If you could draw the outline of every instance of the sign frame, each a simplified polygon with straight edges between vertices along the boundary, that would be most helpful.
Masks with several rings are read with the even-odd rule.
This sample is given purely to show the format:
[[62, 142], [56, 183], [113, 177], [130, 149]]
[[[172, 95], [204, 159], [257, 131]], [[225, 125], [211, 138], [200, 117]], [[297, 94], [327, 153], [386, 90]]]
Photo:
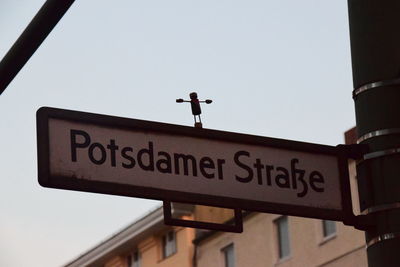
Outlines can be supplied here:
[[[352, 206], [348, 166], [348, 156], [343, 145], [333, 146], [323, 145], [266, 137], [206, 129], [134, 119], [76, 111], [46, 107], [41, 107], [37, 112], [37, 131], [38, 181], [41, 186], [45, 187], [78, 191], [143, 198], [165, 201], [204, 205], [233, 209], [288, 215], [337, 221], [341, 221], [349, 225], [353, 225], [354, 217]], [[340, 180], [341, 210], [337, 210], [322, 208], [251, 200], [184, 192], [139, 186], [97, 181], [91, 181], [63, 176], [50, 176], [49, 136], [49, 118], [72, 121], [128, 130], [133, 129], [137, 131], [148, 131], [166, 134], [224, 141], [229, 142], [304, 152], [331, 155], [337, 157], [338, 171]]]

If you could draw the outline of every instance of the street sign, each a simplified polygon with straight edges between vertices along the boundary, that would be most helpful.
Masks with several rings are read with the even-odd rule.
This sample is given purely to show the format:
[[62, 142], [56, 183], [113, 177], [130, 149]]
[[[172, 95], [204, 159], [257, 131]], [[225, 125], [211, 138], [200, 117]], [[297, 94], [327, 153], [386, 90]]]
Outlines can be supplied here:
[[42, 186], [56, 188], [137, 197], [231, 208], [333, 220], [346, 221], [352, 214], [347, 166], [347, 160], [341, 148], [337, 147], [211, 130], [80, 112], [43, 107], [37, 113], [38, 162], [39, 182]]

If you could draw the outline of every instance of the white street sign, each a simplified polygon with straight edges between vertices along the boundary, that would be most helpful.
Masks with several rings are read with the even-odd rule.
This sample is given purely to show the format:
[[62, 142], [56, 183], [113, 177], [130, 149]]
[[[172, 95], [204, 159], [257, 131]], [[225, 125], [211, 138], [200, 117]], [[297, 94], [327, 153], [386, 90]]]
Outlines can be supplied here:
[[157, 199], [213, 205], [225, 207], [272, 212], [311, 217], [344, 220], [349, 201], [343, 192], [347, 179], [346, 162], [341, 156], [337, 147], [319, 145], [269, 138], [172, 125], [48, 108], [43, 108], [38, 111], [39, 182], [44, 186], [77, 190], [152, 198]]

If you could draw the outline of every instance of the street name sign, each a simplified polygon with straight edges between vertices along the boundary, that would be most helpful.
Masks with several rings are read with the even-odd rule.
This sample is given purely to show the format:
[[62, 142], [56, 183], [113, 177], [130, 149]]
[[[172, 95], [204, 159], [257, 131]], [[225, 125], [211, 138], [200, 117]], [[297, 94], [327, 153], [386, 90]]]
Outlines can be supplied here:
[[45, 187], [128, 196], [247, 210], [342, 221], [349, 219], [353, 215], [350, 195], [347, 159], [342, 149], [337, 147], [204, 129], [102, 115], [44, 107], [37, 111], [38, 171], [39, 183]]

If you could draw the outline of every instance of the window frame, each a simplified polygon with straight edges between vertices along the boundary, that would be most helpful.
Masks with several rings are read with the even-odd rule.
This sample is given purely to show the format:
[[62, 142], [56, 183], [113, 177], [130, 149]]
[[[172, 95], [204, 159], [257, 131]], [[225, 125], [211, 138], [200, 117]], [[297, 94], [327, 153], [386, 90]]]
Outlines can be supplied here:
[[[278, 262], [286, 260], [290, 258], [291, 258], [291, 245], [289, 221], [289, 217], [285, 215], [284, 216], [280, 216], [274, 220], [274, 223], [276, 231], [276, 240], [278, 254], [277, 252], [278, 259]], [[282, 231], [282, 225], [287, 225], [286, 226], [286, 239], [285, 237], [284, 233]], [[286, 240], [287, 248], [283, 249], [284, 242], [282, 242], [284, 237]], [[282, 222], [285, 222], [285, 224], [282, 224]]]
[[[337, 235], [337, 225], [335, 221], [327, 220], [323, 220], [321, 221], [322, 227], [322, 235], [324, 242], [325, 240], [329, 240], [331, 239]], [[329, 229], [329, 228], [328, 224], [332, 224], [331, 226], [333, 225], [332, 229]], [[333, 228], [333, 231], [332, 232], [328, 232], [328, 230], [332, 230]]]
[[[161, 253], [162, 259], [165, 259], [177, 253], [177, 235], [175, 231], [173, 230], [169, 230], [171, 231], [168, 231], [161, 236]], [[171, 236], [173, 238], [170, 240]], [[171, 246], [170, 248], [169, 250], [169, 246]]]
[[127, 260], [127, 266], [130, 267], [141, 267], [141, 254], [139, 250], [137, 249], [128, 255]]
[[[220, 250], [223, 255], [224, 267], [235, 267], [236, 263], [235, 256], [235, 248], [234, 243], [231, 243], [227, 245]], [[229, 255], [233, 255], [232, 256], [230, 259]]]

